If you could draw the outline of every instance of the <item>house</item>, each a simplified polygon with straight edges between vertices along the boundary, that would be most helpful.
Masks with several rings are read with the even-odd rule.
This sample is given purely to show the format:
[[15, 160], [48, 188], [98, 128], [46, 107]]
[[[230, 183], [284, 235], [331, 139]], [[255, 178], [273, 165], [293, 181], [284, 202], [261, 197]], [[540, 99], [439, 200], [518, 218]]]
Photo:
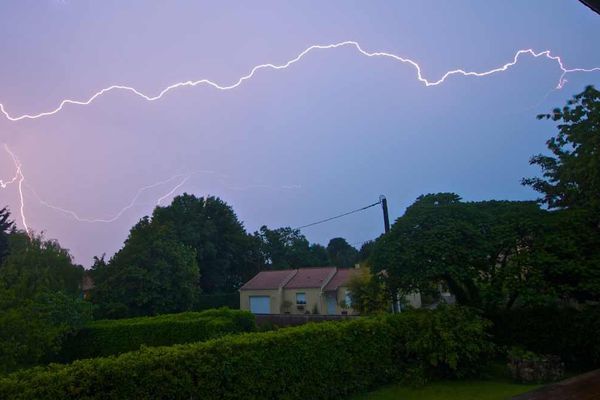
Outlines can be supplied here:
[[[303, 268], [260, 272], [240, 288], [240, 308], [258, 314], [309, 314], [307, 313], [326, 315], [357, 315], [356, 311], [352, 309], [352, 302], [348, 287], [348, 283], [352, 276], [361, 272], [356, 268], [347, 269], [332, 267], [321, 267], [317, 268]], [[420, 294], [406, 296], [406, 301], [416, 308], [421, 306]]]
[[302, 314], [313, 313], [331, 315], [356, 314], [352, 308], [347, 284], [350, 278], [358, 270], [354, 269], [339, 269], [335, 267], [322, 267], [318, 268], [305, 268], [260, 272], [240, 288], [240, 308], [258, 314]]

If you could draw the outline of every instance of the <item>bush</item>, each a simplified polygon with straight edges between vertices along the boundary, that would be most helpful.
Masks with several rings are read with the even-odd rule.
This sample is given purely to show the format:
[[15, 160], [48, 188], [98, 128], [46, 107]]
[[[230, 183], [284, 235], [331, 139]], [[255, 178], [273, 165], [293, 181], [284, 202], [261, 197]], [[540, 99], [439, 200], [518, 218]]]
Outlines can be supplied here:
[[493, 321], [493, 341], [502, 346], [521, 346], [528, 350], [542, 354], [552, 354], [560, 356], [569, 366], [579, 368], [593, 368], [600, 367], [600, 306], [592, 306], [581, 309], [548, 307], [520, 309], [506, 311], [487, 316]]
[[58, 359], [62, 361], [71, 361], [77, 359], [112, 355], [137, 350], [143, 345], [148, 346], [156, 346], [177, 344], [201, 341], [231, 333], [247, 332], [255, 330], [254, 316], [248, 312], [223, 308], [198, 312], [191, 312], [125, 319], [96, 321], [87, 325], [74, 336], [67, 340]]
[[[394, 316], [312, 324], [269, 332], [234, 335], [205, 342], [166, 347], [146, 348], [119, 356], [77, 361], [69, 365], [57, 365], [18, 372], [0, 380], [0, 398], [23, 399], [120, 399], [128, 398], [249, 399], [336, 399], [397, 379], [413, 367], [428, 366], [427, 371], [440, 367], [458, 376], [463, 374], [462, 368], [469, 372], [474, 371], [477, 365], [470, 365], [475, 359], [479, 360], [490, 345], [485, 341], [484, 324], [477, 316], [459, 309], [447, 309], [437, 311], [409, 312]], [[426, 342], [418, 337], [418, 328], [412, 324], [426, 328]], [[458, 319], [466, 323], [464, 327], [447, 325]], [[478, 344], [472, 347], [467, 341], [474, 341]], [[467, 353], [473, 353], [463, 361]]]
[[388, 317], [395, 330], [399, 336], [398, 341], [405, 345], [399, 349], [403, 352], [396, 357], [411, 366], [410, 379], [415, 383], [424, 383], [427, 379], [438, 378], [461, 378], [477, 375], [488, 359], [494, 352], [494, 347], [489, 339], [488, 331], [491, 325], [489, 321], [483, 319], [474, 311], [466, 308], [451, 306], [445, 306], [434, 311], [422, 310], [416, 310], [403, 313], [404, 318]]

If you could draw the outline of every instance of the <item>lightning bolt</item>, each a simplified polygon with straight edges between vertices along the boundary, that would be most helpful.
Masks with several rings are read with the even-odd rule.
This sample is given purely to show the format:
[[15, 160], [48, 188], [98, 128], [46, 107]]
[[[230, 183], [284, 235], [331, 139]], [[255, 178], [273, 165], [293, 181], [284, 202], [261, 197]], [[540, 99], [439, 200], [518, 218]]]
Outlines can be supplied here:
[[15, 175], [11, 180], [7, 181], [0, 180], [0, 188], [4, 189], [8, 186], [16, 182], [18, 190], [20, 202], [20, 206], [19, 208], [21, 219], [22, 224], [27, 234], [31, 236], [32, 232], [30, 231], [25, 213], [25, 204], [23, 190], [23, 185], [25, 178], [23, 173], [21, 164], [18, 158], [10, 149], [7, 144], [4, 144], [4, 148], [11, 158], [15, 166]]
[[186, 176], [182, 174], [177, 174], [165, 180], [148, 185], [138, 189], [134, 196], [129, 203], [110, 218], [92, 218], [82, 217], [74, 211], [51, 204], [40, 197], [33, 187], [27, 185], [28, 188], [42, 205], [54, 210], [70, 216], [79, 222], [96, 223], [112, 223], [121, 217], [125, 212], [134, 207], [140, 196], [146, 191], [169, 183], [178, 178], [183, 178], [183, 180], [179, 183], [166, 194], [160, 197], [157, 202], [157, 206], [163, 200], [174, 193], [179, 188], [188, 180], [190, 176]]
[[467, 77], [484, 77], [505, 71], [517, 64], [521, 56], [529, 55], [535, 58], [543, 57], [557, 63], [562, 72], [555, 88], [560, 89], [567, 83], [566, 76], [571, 73], [582, 72], [595, 72], [600, 71], [600, 67], [586, 68], [567, 68], [559, 56], [552, 55], [550, 50], [537, 52], [532, 49], [522, 49], [517, 51], [511, 61], [490, 70], [480, 72], [457, 69], [448, 71], [436, 80], [431, 80], [424, 77], [421, 66], [415, 61], [392, 53], [384, 52], [369, 52], [363, 49], [357, 41], [346, 41], [327, 45], [313, 45], [307, 48], [295, 57], [282, 64], [276, 64], [268, 63], [255, 66], [247, 73], [231, 84], [221, 84], [207, 79], [179, 82], [168, 86], [155, 95], [146, 94], [131, 86], [115, 85], [109, 86], [96, 92], [86, 100], [63, 99], [58, 106], [52, 110], [35, 114], [24, 114], [17, 116], [13, 116], [6, 110], [4, 105], [0, 102], [0, 110], [8, 120], [15, 122], [27, 119], [36, 119], [56, 114], [62, 110], [67, 105], [89, 105], [101, 96], [113, 91], [124, 91], [129, 92], [147, 101], [155, 101], [160, 99], [172, 90], [184, 87], [193, 87], [201, 85], [206, 85], [222, 91], [226, 91], [234, 89], [253, 77], [258, 71], [265, 69], [279, 70], [286, 69], [299, 61], [308, 54], [316, 50], [329, 50], [344, 47], [352, 47], [361, 55], [368, 57], [376, 57], [389, 58], [404, 64], [412, 66], [416, 72], [417, 79], [427, 87], [436, 86], [441, 84], [454, 75], [459, 75]]
[[[26, 183], [24, 184], [38, 201], [41, 205], [69, 216], [79, 222], [88, 223], [112, 223], [122, 217], [125, 213], [136, 205], [138, 200], [143, 193], [151, 189], [165, 185], [176, 180], [181, 179], [178, 183], [167, 192], [156, 200], [155, 205], [158, 206], [166, 199], [170, 197], [186, 183], [193, 175], [200, 174], [206, 174], [217, 175], [220, 179], [219, 181], [228, 189], [242, 191], [257, 188], [275, 189], [290, 190], [299, 189], [301, 185], [285, 185], [277, 187], [268, 185], [231, 186], [224, 181], [228, 177], [222, 174], [218, 174], [214, 171], [208, 170], [198, 170], [185, 174], [176, 174], [167, 179], [144, 186], [138, 189], [129, 203], [112, 216], [108, 218], [96, 218], [84, 217], [72, 210], [52, 204], [42, 198], [32, 186]], [[18, 179], [20, 172], [17, 175], [5, 184], [0, 180], [4, 187]], [[22, 211], [22, 218], [24, 216]]]

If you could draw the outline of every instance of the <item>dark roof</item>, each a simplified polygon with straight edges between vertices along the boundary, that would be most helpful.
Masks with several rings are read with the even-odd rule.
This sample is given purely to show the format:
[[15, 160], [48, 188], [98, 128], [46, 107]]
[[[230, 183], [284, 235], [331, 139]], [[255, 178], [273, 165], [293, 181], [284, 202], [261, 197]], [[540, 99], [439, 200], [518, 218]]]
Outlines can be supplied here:
[[295, 274], [297, 270], [277, 270], [275, 271], [264, 271], [260, 272], [249, 281], [239, 289], [250, 290], [277, 289], [283, 285]]
[[324, 267], [322, 268], [304, 268], [298, 269], [296, 274], [292, 278], [285, 286], [285, 288], [321, 288], [332, 277], [336, 270], [336, 267]]
[[347, 286], [348, 281], [351, 277], [360, 271], [357, 269], [350, 268], [346, 269], [338, 269], [336, 273], [323, 290], [328, 291], [333, 291], [337, 290], [341, 286]]

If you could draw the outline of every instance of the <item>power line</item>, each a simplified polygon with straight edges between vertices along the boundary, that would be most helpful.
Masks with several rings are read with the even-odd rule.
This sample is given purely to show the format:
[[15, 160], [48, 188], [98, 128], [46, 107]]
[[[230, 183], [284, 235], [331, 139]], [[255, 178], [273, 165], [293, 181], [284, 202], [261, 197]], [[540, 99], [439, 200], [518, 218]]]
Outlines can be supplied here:
[[321, 220], [305, 225], [296, 228], [294, 228], [299, 230], [305, 228], [309, 227], [334, 220], [351, 214], [363, 211], [367, 209], [375, 206], [381, 204], [381, 200], [380, 200], [374, 203], [354, 210], [338, 215], [328, 218]]

